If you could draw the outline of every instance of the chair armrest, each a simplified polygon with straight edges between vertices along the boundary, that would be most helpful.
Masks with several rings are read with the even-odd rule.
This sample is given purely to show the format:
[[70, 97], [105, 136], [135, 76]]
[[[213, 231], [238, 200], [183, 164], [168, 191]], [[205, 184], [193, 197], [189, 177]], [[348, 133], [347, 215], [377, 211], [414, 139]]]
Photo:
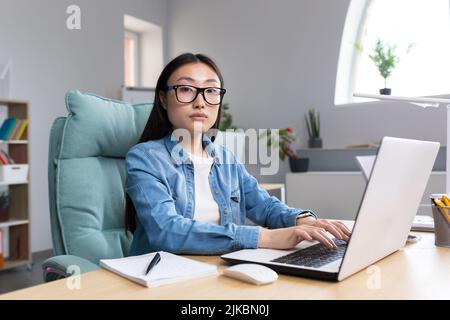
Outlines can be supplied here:
[[90, 261], [80, 257], [72, 255], [58, 255], [60, 256], [55, 256], [48, 259], [43, 262], [42, 266], [44, 273], [44, 281], [48, 282], [68, 277], [72, 275], [71, 270], [69, 270], [69, 266], [75, 266], [79, 268], [80, 273], [83, 273], [91, 271], [98, 270], [100, 267]]

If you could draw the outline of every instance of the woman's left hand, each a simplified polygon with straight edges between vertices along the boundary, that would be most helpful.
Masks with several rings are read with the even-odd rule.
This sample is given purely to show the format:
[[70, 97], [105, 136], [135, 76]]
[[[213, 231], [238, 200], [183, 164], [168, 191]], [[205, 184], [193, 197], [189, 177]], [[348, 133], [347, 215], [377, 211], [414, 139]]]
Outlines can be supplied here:
[[316, 219], [312, 217], [306, 217], [302, 218], [298, 218], [296, 224], [297, 226], [302, 225], [308, 225], [317, 227], [321, 227], [330, 233], [335, 237], [340, 240], [348, 241], [350, 236], [351, 232], [345, 224], [339, 221], [334, 221], [322, 219]]

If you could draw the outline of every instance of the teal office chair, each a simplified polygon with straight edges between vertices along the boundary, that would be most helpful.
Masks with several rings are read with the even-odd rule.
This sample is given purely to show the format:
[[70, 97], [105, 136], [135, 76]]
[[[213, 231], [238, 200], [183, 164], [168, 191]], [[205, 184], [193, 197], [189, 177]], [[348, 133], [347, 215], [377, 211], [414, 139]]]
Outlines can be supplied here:
[[66, 105], [70, 115], [66, 117], [57, 118], [52, 125], [50, 136], [48, 175], [52, 238], [54, 255], [43, 263], [44, 278], [46, 282], [66, 277], [78, 271], [82, 273], [98, 269], [100, 259], [122, 257], [127, 255], [132, 235], [125, 233], [124, 226], [125, 190], [125, 168], [124, 159], [127, 152], [138, 140], [150, 113], [153, 104], [142, 104], [134, 105], [101, 97], [91, 94], [84, 94], [78, 91], [69, 91], [66, 96]]

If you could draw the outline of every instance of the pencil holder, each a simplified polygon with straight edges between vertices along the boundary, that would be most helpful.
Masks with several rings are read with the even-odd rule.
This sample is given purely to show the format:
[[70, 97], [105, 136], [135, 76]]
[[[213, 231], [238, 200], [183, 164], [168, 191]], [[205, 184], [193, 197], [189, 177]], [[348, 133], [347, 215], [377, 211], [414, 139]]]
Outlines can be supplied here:
[[[450, 247], [450, 206], [442, 207], [438, 207], [431, 198], [432, 207], [432, 211], [434, 220], [435, 230], [435, 245], [442, 247]], [[445, 217], [447, 214], [447, 218]]]

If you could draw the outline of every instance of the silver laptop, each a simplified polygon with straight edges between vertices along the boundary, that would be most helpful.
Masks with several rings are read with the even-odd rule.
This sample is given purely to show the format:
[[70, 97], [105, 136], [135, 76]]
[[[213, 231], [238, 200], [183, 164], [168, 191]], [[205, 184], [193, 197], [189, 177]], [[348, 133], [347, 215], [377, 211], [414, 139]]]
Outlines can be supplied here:
[[[432, 217], [427, 215], [416, 214], [410, 231], [419, 231], [434, 232], [434, 221]], [[376, 156], [374, 155], [372, 156], [356, 156], [357, 163], [366, 181], [369, 181], [370, 176]], [[418, 211], [420, 211], [425, 209], [431, 213], [431, 204], [423, 203], [419, 205]]]
[[423, 194], [438, 152], [440, 144], [436, 142], [403, 139], [399, 138], [385, 137], [382, 141], [362, 199], [354, 225], [352, 234], [348, 243], [335, 239], [339, 249], [331, 252], [318, 242], [303, 241], [295, 248], [291, 250], [257, 249], [246, 249], [222, 255], [221, 258], [231, 263], [257, 263], [265, 265], [281, 273], [315, 278], [325, 280], [340, 281], [395, 252], [404, 246], [415, 215]]

